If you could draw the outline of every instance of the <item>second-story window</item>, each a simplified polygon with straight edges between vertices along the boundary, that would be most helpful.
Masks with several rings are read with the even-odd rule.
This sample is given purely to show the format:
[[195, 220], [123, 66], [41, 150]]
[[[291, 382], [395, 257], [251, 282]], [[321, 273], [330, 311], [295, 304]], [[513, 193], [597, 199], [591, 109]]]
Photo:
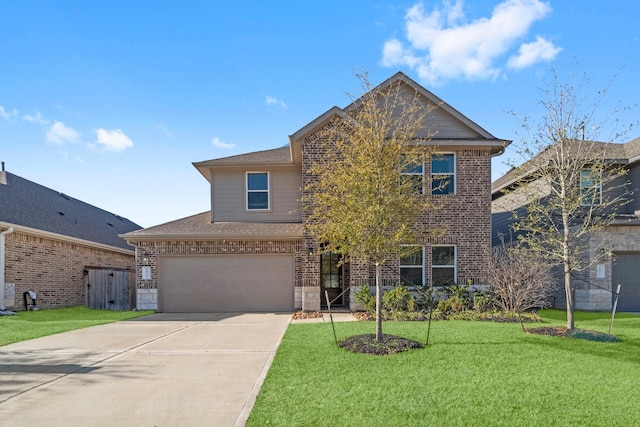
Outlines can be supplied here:
[[455, 180], [456, 171], [455, 170], [455, 154], [434, 154], [431, 159], [432, 194], [436, 195], [449, 194], [454, 194], [456, 185]]
[[410, 184], [412, 194], [423, 194], [423, 164], [422, 157], [415, 156], [403, 155], [401, 159], [401, 182]]
[[582, 198], [581, 205], [586, 206], [597, 205], [602, 204], [602, 186], [599, 180], [591, 170], [581, 170], [580, 175], [580, 194]]
[[247, 188], [246, 202], [247, 210], [269, 210], [269, 174], [266, 172], [247, 172], [246, 177], [246, 190]]

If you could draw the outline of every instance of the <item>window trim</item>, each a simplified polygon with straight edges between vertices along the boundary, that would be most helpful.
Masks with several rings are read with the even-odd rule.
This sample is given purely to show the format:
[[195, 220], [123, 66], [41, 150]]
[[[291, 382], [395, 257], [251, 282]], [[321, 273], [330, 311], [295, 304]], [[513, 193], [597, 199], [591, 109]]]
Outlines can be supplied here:
[[[598, 193], [598, 197], [596, 203], [583, 203], [587, 200], [582, 200], [581, 206], [597, 206], [602, 204], [603, 202], [602, 180], [597, 180], [597, 184], [590, 187], [583, 186], [583, 173], [594, 175], [592, 169], [580, 169], [579, 184], [580, 196], [582, 197], [588, 192], [595, 189]], [[595, 177], [590, 181], [596, 181]]]
[[[398, 273], [398, 282], [402, 283], [402, 279], [401, 268], [422, 268], [422, 284], [426, 284], [426, 274], [425, 261], [426, 253], [424, 245], [420, 245], [414, 244], [416, 245], [400, 245], [403, 247], [411, 246], [420, 247], [422, 255], [421, 258], [421, 265], [402, 265], [402, 258], [400, 255], [398, 262], [399, 262]], [[410, 287], [415, 285], [405, 284]]]
[[[271, 181], [270, 172], [266, 171], [245, 171], [245, 211], [250, 212], [266, 212], [271, 210]], [[267, 178], [267, 190], [249, 190], [249, 182], [248, 182], [250, 174], [266, 174]], [[266, 192], [267, 196], [267, 208], [249, 208], [249, 193], [264, 193]]]
[[[432, 154], [431, 159], [430, 169], [431, 184], [431, 195], [441, 196], [452, 195], [457, 194], [457, 156], [455, 152], [439, 152]], [[433, 157], [449, 155], [453, 156], [453, 171], [450, 173], [433, 173]], [[433, 184], [434, 180], [438, 177], [444, 177], [446, 176], [451, 176], [453, 180], [453, 191], [450, 193], [446, 193], [440, 194], [434, 193]]]
[[[421, 176], [421, 184], [420, 189], [418, 195], [425, 195], [425, 161], [423, 156], [421, 156], [421, 161], [414, 166], [419, 166], [421, 170], [420, 172], [407, 172], [403, 167], [400, 171], [401, 178], [402, 180], [402, 176], [407, 176], [411, 177], [416, 176]], [[404, 165], [405, 162], [408, 166], [410, 164], [405, 159], [401, 160]], [[407, 155], [402, 154], [403, 157]]]
[[[458, 283], [457, 270], [457, 255], [458, 257], [457, 245], [449, 244], [435, 244], [431, 246], [431, 282], [433, 286], [448, 286], [446, 285], [436, 285], [433, 280], [433, 269], [450, 269], [453, 267], [453, 283]], [[433, 248], [438, 247], [453, 247], [453, 266], [450, 265], [435, 265], [433, 257]]]

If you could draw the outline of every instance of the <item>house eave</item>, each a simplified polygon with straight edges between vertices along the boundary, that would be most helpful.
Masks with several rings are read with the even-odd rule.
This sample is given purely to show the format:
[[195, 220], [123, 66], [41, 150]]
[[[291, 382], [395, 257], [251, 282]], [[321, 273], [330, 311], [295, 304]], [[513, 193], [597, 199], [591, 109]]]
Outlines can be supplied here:
[[131, 236], [121, 235], [128, 242], [136, 243], [146, 241], [209, 241], [232, 240], [280, 240], [293, 241], [302, 239], [304, 235], [289, 235], [255, 234], [228, 234], [211, 236], [211, 234], [185, 234], [175, 235], [177, 234], [165, 235], [159, 234], [157, 235], [149, 235]]
[[73, 237], [24, 226], [0, 221], [0, 228], [8, 229], [9, 227], [13, 227], [15, 232], [19, 232], [45, 238], [63, 241], [70, 243], [96, 248], [128, 255], [134, 255], [134, 251], [108, 245], [83, 239]]

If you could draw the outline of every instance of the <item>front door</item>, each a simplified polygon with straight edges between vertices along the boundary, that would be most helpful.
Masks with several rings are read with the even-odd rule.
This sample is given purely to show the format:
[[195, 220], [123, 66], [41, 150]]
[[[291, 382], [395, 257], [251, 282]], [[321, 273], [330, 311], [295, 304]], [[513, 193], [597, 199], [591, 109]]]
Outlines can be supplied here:
[[327, 295], [332, 305], [343, 305], [344, 301], [344, 295], [341, 295], [342, 291], [343, 277], [343, 269], [341, 265], [339, 267], [339, 255], [330, 252], [326, 252], [321, 254], [321, 303], [323, 306], [327, 306], [326, 294]]

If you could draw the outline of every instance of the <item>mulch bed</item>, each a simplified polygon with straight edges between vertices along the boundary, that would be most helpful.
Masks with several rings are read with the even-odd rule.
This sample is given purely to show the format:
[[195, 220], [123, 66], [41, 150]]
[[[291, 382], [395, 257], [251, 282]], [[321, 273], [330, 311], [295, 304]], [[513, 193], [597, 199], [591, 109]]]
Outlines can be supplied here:
[[421, 344], [415, 341], [397, 336], [382, 334], [382, 342], [377, 342], [375, 334], [364, 334], [350, 337], [340, 342], [339, 346], [352, 352], [357, 353], [362, 353], [374, 355], [384, 355], [395, 354], [417, 348], [423, 348]]
[[324, 317], [322, 312], [308, 311], [298, 311], [293, 314], [293, 319], [295, 320], [308, 319], [320, 318]]
[[618, 342], [621, 340], [616, 336], [589, 330], [575, 329], [571, 331], [564, 327], [545, 326], [545, 327], [530, 328], [525, 330], [526, 333], [560, 337], [566, 337], [589, 340], [591, 341], [608, 342]]

